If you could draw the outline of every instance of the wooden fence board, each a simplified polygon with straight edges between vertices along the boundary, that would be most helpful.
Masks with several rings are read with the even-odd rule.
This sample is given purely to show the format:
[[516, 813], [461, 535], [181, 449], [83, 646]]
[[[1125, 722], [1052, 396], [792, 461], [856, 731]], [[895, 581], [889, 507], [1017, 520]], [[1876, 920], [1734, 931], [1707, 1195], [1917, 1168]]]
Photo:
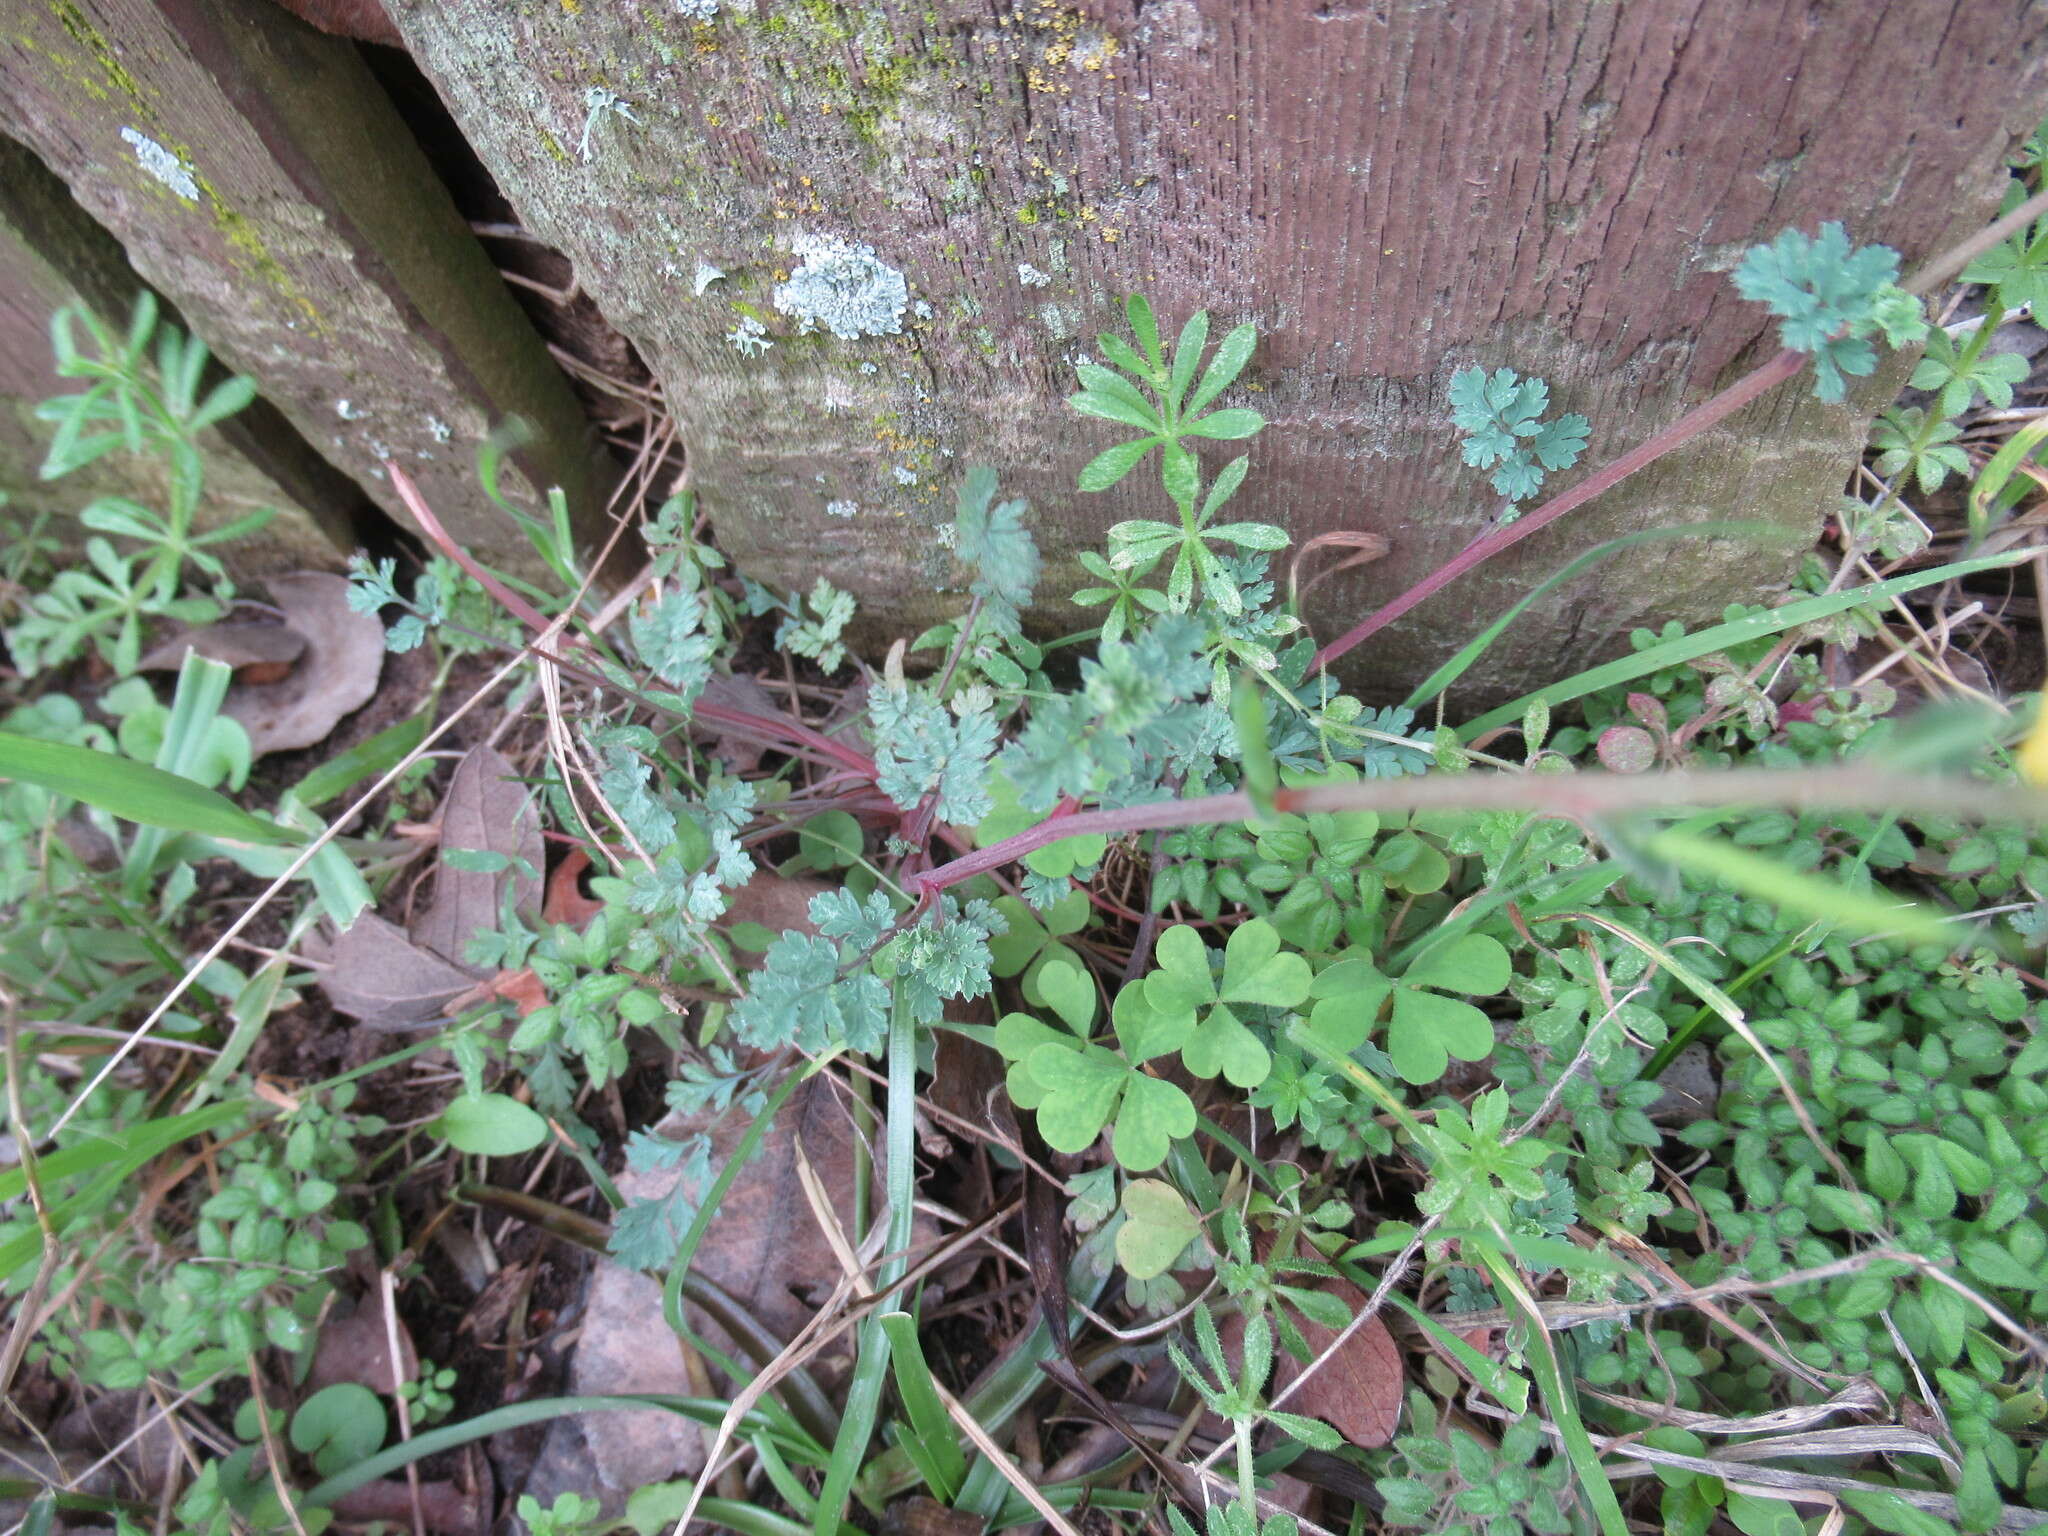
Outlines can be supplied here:
[[[11, 139], [0, 137], [0, 487], [15, 514], [49, 514], [47, 532], [69, 546], [82, 542], [72, 518], [100, 495], [120, 495], [159, 507], [165, 499], [160, 463], [114, 455], [56, 481], [44, 482], [38, 472], [54, 427], [33, 416], [38, 402], [85, 386], [55, 372], [48, 327], [56, 309], [85, 305], [116, 326], [125, 325], [142, 285], [115, 239], [91, 219], [32, 153]], [[336, 568], [356, 542], [358, 521], [370, 508], [358, 488], [305, 445], [272, 406], [261, 400], [203, 439], [207, 495], [198, 517], [201, 529], [219, 526], [265, 506], [277, 513], [263, 530], [220, 551], [237, 574], [247, 577], [285, 569]], [[164, 319], [177, 324], [183, 318], [167, 309]]]
[[121, 240], [134, 264], [233, 367], [253, 375], [298, 431], [403, 522], [405, 517], [379, 464], [393, 457], [417, 480], [451, 533], [483, 557], [521, 567], [531, 558], [514, 525], [486, 500], [474, 478], [474, 445], [496, 420], [517, 413], [539, 430], [520, 463], [533, 480], [565, 486], [584, 529], [595, 530], [603, 484], [584, 418], [567, 386], [352, 45], [311, 29], [262, 0], [24, 0], [0, 27], [0, 121], [67, 181], [78, 201]]
[[[1145, 290], [1173, 324], [1206, 303], [1223, 327], [1256, 318], [1267, 336], [1236, 404], [1257, 404], [1275, 424], [1250, 446], [1254, 473], [1228, 515], [1284, 523], [1297, 539], [1348, 527], [1382, 534], [1391, 554], [1318, 590], [1322, 631], [1331, 635], [1465, 546], [1500, 507], [1481, 475], [1461, 466], [1445, 393], [1453, 370], [1474, 363], [1548, 376], [1556, 406], [1592, 419], [1591, 463], [1615, 456], [1709, 393], [1732, 365], [1770, 345], [1769, 318], [1734, 294], [1725, 274], [1745, 245], [1835, 217], [1917, 259], [1990, 213], [2005, 179], [2001, 156], [2044, 112], [2044, 8], [1904, 0], [1877, 9], [1747, 0], [1703, 10], [1696, 0], [1501, 0], [1501, 4], [1310, 4], [1303, 0], [888, 0], [858, 5], [806, 0], [388, 0], [385, 10], [528, 226], [573, 257], [581, 281], [664, 381], [718, 536], [753, 575], [798, 587], [823, 570], [894, 624], [959, 606], [931, 589], [949, 565], [936, 537], [963, 467], [987, 462], [1032, 503], [1053, 556], [1095, 544], [1115, 520], [1172, 515], [1149, 467], [1104, 496], [1077, 495], [1074, 473], [1119, 434], [1060, 405], [1127, 291]], [[1620, 533], [1668, 522], [1759, 516], [1811, 534], [1834, 505], [1870, 414], [1899, 382], [1896, 370], [1867, 383], [1844, 410], [1789, 390], [1465, 581], [1456, 597], [1377, 639], [1365, 665], [1398, 691], [1571, 555]], [[1501, 687], [1550, 677], [1649, 620], [1702, 617], [1782, 587], [1794, 557], [1784, 548], [1727, 542], [1634, 549], [1545, 604], [1488, 663]], [[808, 337], [775, 303], [802, 234], [862, 242], [907, 281], [901, 334]], [[1058, 602], [1077, 572], [1052, 569], [1040, 592]], [[1204, 452], [1212, 474], [1239, 444]]]

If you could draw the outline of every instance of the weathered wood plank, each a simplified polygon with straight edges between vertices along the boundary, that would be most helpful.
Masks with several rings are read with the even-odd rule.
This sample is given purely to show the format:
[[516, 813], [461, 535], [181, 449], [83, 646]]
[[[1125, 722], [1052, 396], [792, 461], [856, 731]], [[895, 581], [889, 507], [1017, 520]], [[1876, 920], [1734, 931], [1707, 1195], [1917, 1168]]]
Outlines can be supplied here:
[[[116, 241], [78, 206], [60, 181], [23, 146], [0, 135], [0, 488], [15, 513], [50, 515], [50, 534], [75, 545], [73, 517], [100, 495], [120, 495], [159, 507], [167, 497], [159, 463], [114, 455], [51, 483], [38, 476], [53, 427], [32, 415], [39, 401], [83, 387], [55, 372], [49, 341], [50, 318], [61, 307], [85, 305], [116, 326], [124, 325], [143, 286]], [[198, 517], [202, 529], [223, 525], [264, 506], [277, 514], [263, 530], [220, 551], [237, 573], [246, 577], [286, 569], [337, 568], [356, 542], [359, 517], [376, 514], [352, 482], [310, 451], [270, 405], [261, 400], [204, 439], [207, 497]], [[175, 311], [166, 310], [166, 321], [182, 323]]]
[[[1881, 8], [1686, 0], [1514, 0], [1486, 5], [1215, 0], [730, 1], [704, 22], [670, 0], [391, 0], [386, 9], [527, 224], [574, 257], [582, 285], [639, 347], [683, 413], [694, 477], [723, 540], [754, 575], [799, 586], [821, 567], [895, 620], [917, 621], [942, 558], [925, 530], [943, 517], [960, 467], [987, 461], [1033, 501], [1055, 554], [1097, 541], [1108, 523], [1164, 510], [1154, 477], [1138, 474], [1108, 496], [1078, 497], [1072, 476], [1114, 433], [1058, 405], [1124, 292], [1142, 288], [1175, 320], [1206, 302], [1222, 324], [1255, 317], [1267, 335], [1245, 396], [1273, 418], [1234, 513], [1285, 523], [1300, 541], [1332, 528], [1369, 527], [1391, 540], [1390, 557], [1317, 593], [1327, 632], [1415, 580], [1487, 525], [1497, 500], [1459, 460], [1444, 393], [1458, 366], [1505, 364], [1550, 378], [1557, 405], [1592, 418], [1594, 462], [1647, 435], [1768, 344], [1765, 317], [1733, 295], [1724, 274], [1745, 244], [1834, 217], [1919, 257], [1988, 212], [2003, 182], [2000, 155], [2043, 115], [2043, 9], [1907, 0]], [[1812, 530], [1833, 505], [1884, 379], [1843, 409], [1780, 392], [1704, 444], [1504, 558], [1378, 641], [1367, 665], [1396, 689], [1577, 550], [1648, 524], [1742, 515]], [[1548, 606], [1492, 664], [1500, 687], [1530, 681], [1656, 617], [1697, 617], [1771, 589], [1790, 568], [1783, 548], [1660, 546], [1617, 561]], [[806, 338], [774, 305], [802, 233], [865, 242], [909, 284], [902, 335]], [[769, 322], [765, 355], [737, 352], [728, 335], [749, 311]], [[693, 297], [700, 261], [726, 275]]]
[[233, 367], [251, 374], [302, 435], [402, 522], [404, 514], [379, 465], [388, 456], [406, 465], [452, 533], [486, 558], [519, 565], [531, 558], [516, 530], [475, 484], [474, 445], [494, 421], [517, 413], [540, 430], [521, 467], [537, 482], [563, 484], [585, 527], [594, 529], [604, 487], [582, 415], [564, 382], [351, 44], [319, 33], [261, 0], [26, 0], [0, 26], [0, 119], [68, 182], [80, 203], [123, 242], [133, 263]]

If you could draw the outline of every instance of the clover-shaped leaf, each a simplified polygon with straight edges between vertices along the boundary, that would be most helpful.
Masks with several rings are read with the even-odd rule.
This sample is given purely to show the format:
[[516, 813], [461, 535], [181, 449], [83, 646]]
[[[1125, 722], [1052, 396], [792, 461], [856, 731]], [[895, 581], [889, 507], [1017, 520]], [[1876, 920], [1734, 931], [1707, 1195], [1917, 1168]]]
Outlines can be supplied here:
[[994, 1036], [997, 1049], [1011, 1062], [1007, 1084], [1014, 1104], [1037, 1112], [1039, 1132], [1053, 1149], [1071, 1154], [1086, 1149], [1113, 1120], [1116, 1126], [1111, 1146], [1119, 1163], [1133, 1172], [1148, 1171], [1162, 1164], [1173, 1140], [1192, 1134], [1198, 1121], [1192, 1102], [1180, 1087], [1141, 1071], [1142, 1062], [1182, 1049], [1193, 1025], [1190, 1016], [1162, 1014], [1146, 1005], [1140, 987], [1130, 986], [1119, 994], [1113, 1016], [1122, 1055], [1018, 1013], [999, 1022]]
[[1118, 1260], [1128, 1275], [1142, 1281], [1165, 1273], [1182, 1251], [1201, 1233], [1200, 1221], [1178, 1189], [1160, 1179], [1131, 1180], [1123, 1193], [1122, 1206], [1125, 1220], [1116, 1232], [1115, 1246]]
[[1085, 1036], [1094, 1021], [1097, 1002], [1096, 986], [1083, 964], [1069, 951], [1061, 947], [1048, 952], [1035, 974], [1040, 1001], [1078, 1033]]
[[1435, 988], [1478, 996], [1497, 994], [1508, 985], [1512, 966], [1504, 946], [1486, 935], [1467, 934], [1427, 953], [1403, 975], [1395, 991], [1387, 1048], [1400, 1076], [1417, 1085], [1436, 1081], [1446, 1069], [1449, 1056], [1466, 1061], [1482, 1061], [1492, 1050], [1495, 1040], [1492, 1022], [1478, 1007], [1424, 988]]
[[1348, 1054], [1364, 1043], [1377, 1025], [1393, 983], [1367, 958], [1349, 957], [1328, 966], [1314, 978], [1311, 990], [1315, 1000], [1308, 1022], [1310, 1030], [1340, 1052]]
[[1048, 1145], [1063, 1153], [1077, 1153], [1089, 1147], [1116, 1114], [1133, 1069], [1113, 1052], [1091, 1045], [1077, 1049], [1065, 1042], [1041, 1044], [1032, 1051], [1028, 1064], [1036, 1084], [1038, 1128]]
[[1326, 967], [1313, 980], [1309, 1029], [1334, 1049], [1348, 1054], [1364, 1044], [1388, 1012], [1386, 1049], [1398, 1073], [1411, 1084], [1428, 1084], [1441, 1077], [1451, 1057], [1467, 1061], [1484, 1060], [1496, 1043], [1492, 1022], [1477, 1006], [1442, 994], [1449, 990], [1472, 996], [1493, 995], [1505, 989], [1512, 973], [1509, 956], [1500, 942], [1483, 935], [1464, 935], [1426, 953], [1398, 981], [1381, 974], [1370, 959], [1349, 955]]
[[1029, 1058], [1038, 1047], [1049, 1044], [1072, 1050], [1077, 1045], [1073, 1037], [1027, 1014], [1012, 1013], [1004, 1016], [997, 1025], [993, 1037], [996, 1048], [1009, 1064], [1006, 1079], [1007, 1089], [1014, 1104], [1023, 1109], [1037, 1109], [1044, 1095], [1029, 1067]]
[[1119, 1018], [1125, 1008], [1177, 1022], [1185, 1038], [1181, 1053], [1187, 1070], [1205, 1079], [1221, 1074], [1237, 1087], [1250, 1088], [1263, 1082], [1271, 1070], [1270, 1052], [1230, 1005], [1235, 1004], [1288, 1008], [1307, 998], [1313, 973], [1302, 955], [1282, 951], [1279, 932], [1262, 918], [1241, 923], [1226, 944], [1221, 982], [1214, 976], [1207, 948], [1194, 928], [1178, 924], [1160, 936], [1155, 951], [1159, 966], [1142, 984], [1142, 1000], [1126, 1005], [1122, 999], [1141, 989], [1129, 986], [1119, 998]]

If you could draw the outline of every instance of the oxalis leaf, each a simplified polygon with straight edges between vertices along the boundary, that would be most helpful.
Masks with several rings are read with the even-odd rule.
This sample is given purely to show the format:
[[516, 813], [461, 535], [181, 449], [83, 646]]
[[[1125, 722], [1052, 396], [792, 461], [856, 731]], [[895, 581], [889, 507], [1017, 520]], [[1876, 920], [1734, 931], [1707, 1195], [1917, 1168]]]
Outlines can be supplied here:
[[1512, 973], [1509, 955], [1497, 939], [1470, 933], [1423, 954], [1398, 981], [1382, 975], [1370, 959], [1357, 956], [1344, 957], [1315, 977], [1312, 990], [1316, 1000], [1308, 1027], [1334, 1049], [1349, 1054], [1368, 1039], [1392, 1000], [1385, 1047], [1401, 1077], [1420, 1086], [1441, 1078], [1451, 1058], [1477, 1062], [1490, 1054], [1496, 1041], [1491, 1020], [1476, 1006], [1442, 994], [1445, 990], [1483, 997], [1505, 990]]
[[1178, 1190], [1160, 1179], [1133, 1179], [1124, 1191], [1122, 1205], [1125, 1221], [1117, 1231], [1115, 1245], [1119, 1262], [1132, 1279], [1147, 1280], [1164, 1273], [1201, 1230], [1200, 1221]]
[[1138, 986], [1126, 987], [1118, 999], [1118, 1019], [1137, 1027], [1181, 1034], [1183, 1063], [1192, 1074], [1207, 1078], [1220, 1074], [1237, 1087], [1252, 1088], [1263, 1082], [1271, 1070], [1271, 1053], [1229, 1005], [1234, 1003], [1279, 1008], [1293, 1007], [1307, 998], [1313, 974], [1305, 957], [1282, 951], [1280, 933], [1263, 918], [1241, 923], [1227, 942], [1220, 985], [1213, 975], [1209, 953], [1195, 928], [1178, 924], [1161, 935], [1155, 951], [1160, 966]]
[[1174, 1140], [1192, 1134], [1197, 1121], [1193, 1104], [1179, 1087], [1141, 1071], [1142, 1062], [1178, 1050], [1186, 1040], [1191, 1021], [1161, 1016], [1144, 1006], [1140, 987], [1127, 986], [1119, 995], [1113, 1017], [1123, 1055], [1083, 1041], [1023, 1014], [1007, 1015], [996, 1027], [994, 1044], [1011, 1064], [1007, 1080], [1013, 1103], [1036, 1112], [1040, 1132], [1052, 1148], [1069, 1154], [1085, 1150], [1114, 1121], [1113, 1151], [1119, 1163], [1137, 1173], [1159, 1167]]

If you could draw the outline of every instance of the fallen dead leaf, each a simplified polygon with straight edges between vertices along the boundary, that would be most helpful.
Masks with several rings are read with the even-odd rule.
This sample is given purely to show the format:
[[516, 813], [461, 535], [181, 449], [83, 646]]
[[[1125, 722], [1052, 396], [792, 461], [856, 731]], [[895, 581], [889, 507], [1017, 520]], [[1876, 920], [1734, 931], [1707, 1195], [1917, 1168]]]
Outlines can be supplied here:
[[[468, 752], [458, 764], [440, 810], [441, 853], [432, 906], [413, 923], [412, 939], [457, 965], [464, 965], [468, 945], [478, 931], [495, 931], [499, 924], [502, 899], [509, 891], [514, 909], [530, 923], [538, 916], [541, 892], [539, 873], [545, 857], [533, 793], [516, 779], [514, 766], [498, 751], [483, 745]], [[495, 872], [459, 869], [448, 861], [450, 850], [480, 851], [523, 862], [531, 874], [515, 865]]]
[[548, 878], [541, 916], [543, 922], [549, 924], [565, 924], [580, 931], [604, 905], [602, 901], [586, 896], [581, 889], [581, 877], [591, 864], [588, 855], [579, 847], [566, 854]]
[[319, 985], [337, 1011], [351, 1015], [366, 1027], [382, 1031], [438, 1025], [447, 1002], [474, 987], [477, 977], [416, 944], [399, 927], [368, 911], [329, 945], [310, 939], [303, 948], [309, 958], [326, 966], [319, 973]]
[[223, 622], [188, 631], [153, 647], [137, 664], [138, 671], [177, 671], [189, 651], [231, 666], [237, 683], [270, 684], [287, 677], [308, 646], [304, 636], [280, 623]]
[[418, 1360], [413, 1341], [402, 1319], [396, 1321], [401, 1373], [394, 1378], [390, 1354], [388, 1322], [380, 1287], [359, 1300], [354, 1311], [346, 1316], [331, 1316], [323, 1323], [304, 1390], [307, 1395], [333, 1384], [353, 1382], [387, 1397], [395, 1393], [398, 1382], [412, 1379], [418, 1373]]
[[[1404, 1363], [1399, 1349], [1384, 1322], [1376, 1316], [1357, 1329], [1282, 1406], [1285, 1410], [1328, 1422], [1359, 1449], [1374, 1449], [1390, 1442], [1398, 1424], [1405, 1391]], [[1274, 1397], [1293, 1383], [1305, 1367], [1275, 1339], [1275, 1367], [1267, 1396]], [[1340, 1278], [1322, 1279], [1313, 1287], [1338, 1297], [1353, 1316], [1362, 1311], [1368, 1299], [1359, 1288]], [[1312, 1360], [1321, 1358], [1339, 1334], [1296, 1315]], [[1239, 1358], [1244, 1322], [1238, 1313], [1226, 1320], [1220, 1332], [1228, 1355]]]
[[[853, 1231], [854, 1138], [849, 1113], [831, 1084], [821, 1077], [800, 1087], [777, 1115], [758, 1150], [722, 1201], [693, 1262], [693, 1270], [729, 1293], [741, 1307], [783, 1341], [792, 1338], [812, 1314], [811, 1299], [830, 1289], [843, 1271], [811, 1211], [798, 1173], [798, 1147], [829, 1195], [842, 1227]], [[605, 1259], [593, 1266], [577, 1349], [570, 1366], [569, 1392], [581, 1395], [636, 1391], [692, 1394], [675, 1336], [663, 1321], [659, 1281]], [[601, 1434], [588, 1434], [584, 1454], [604, 1488], [624, 1491], [701, 1467], [705, 1439], [697, 1428], [671, 1414], [627, 1412], [606, 1416]], [[722, 1167], [747, 1129], [748, 1118], [669, 1115], [654, 1133], [675, 1140], [703, 1131], [712, 1138], [711, 1166]], [[628, 1201], [661, 1199], [675, 1188], [675, 1172], [637, 1173], [627, 1170], [617, 1180]], [[690, 1326], [728, 1354], [745, 1357], [717, 1325], [690, 1305]], [[930, 1242], [937, 1229], [921, 1216], [918, 1242]], [[811, 1368], [821, 1373], [830, 1365], [830, 1351]]]
[[494, 999], [501, 999], [514, 1005], [520, 1017], [524, 1018], [548, 1004], [550, 1000], [543, 984], [535, 972], [529, 967], [516, 970], [505, 969], [478, 983], [443, 1006], [443, 1017], [456, 1017], [469, 1008]]
[[221, 712], [239, 721], [248, 732], [254, 756], [311, 746], [323, 740], [343, 717], [365, 704], [375, 692], [384, 660], [384, 631], [375, 616], [355, 612], [347, 606], [348, 581], [325, 572], [302, 572], [268, 578], [265, 584], [274, 603], [285, 612], [288, 629], [303, 638], [304, 648], [287, 676], [272, 682], [237, 682], [229, 690]]
[[745, 922], [756, 923], [777, 935], [787, 930], [813, 932], [808, 905], [816, 895], [835, 889], [834, 885], [810, 875], [783, 876], [763, 867], [744, 885], [733, 892], [730, 907], [720, 922], [726, 927]]
[[[1355, 1447], [1371, 1450], [1390, 1442], [1398, 1425], [1405, 1391], [1405, 1372], [1401, 1353], [1384, 1321], [1376, 1316], [1357, 1329], [1321, 1367], [1315, 1371], [1285, 1405], [1288, 1410], [1330, 1422]], [[1338, 1296], [1353, 1317], [1363, 1310], [1368, 1299], [1361, 1289], [1341, 1279], [1326, 1279], [1319, 1288]], [[1320, 1357], [1339, 1335], [1303, 1318], [1300, 1325], [1313, 1357]], [[1276, 1350], [1274, 1393], [1291, 1384], [1303, 1368], [1285, 1349]]]
[[[776, 720], [786, 715], [771, 694], [753, 677], [714, 673], [701, 692], [703, 701], [726, 709]], [[746, 773], [759, 766], [764, 751], [761, 738], [741, 731], [700, 726], [692, 729], [693, 738], [708, 741], [711, 754], [735, 773]]]

